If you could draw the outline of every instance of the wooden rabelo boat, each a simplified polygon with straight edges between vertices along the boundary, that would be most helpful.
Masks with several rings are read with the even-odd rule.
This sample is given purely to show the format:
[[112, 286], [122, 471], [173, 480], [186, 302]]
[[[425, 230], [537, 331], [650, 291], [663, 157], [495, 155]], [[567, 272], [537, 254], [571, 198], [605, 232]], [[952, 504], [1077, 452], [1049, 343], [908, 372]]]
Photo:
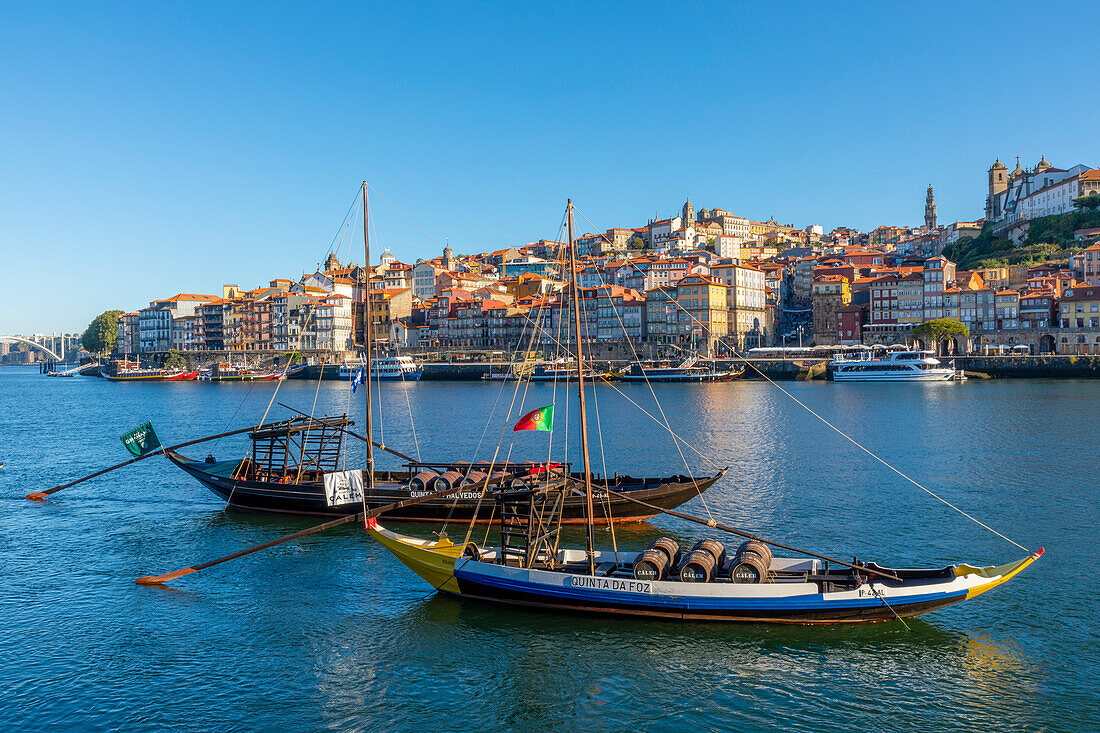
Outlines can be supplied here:
[[141, 368], [140, 362], [119, 359], [99, 368], [99, 375], [109, 381], [130, 382], [177, 381], [194, 381], [199, 374], [198, 370], [191, 371], [176, 369], [154, 368]]
[[[963, 564], [924, 569], [896, 569], [854, 559], [848, 562], [760, 538], [738, 528], [671, 510], [665, 512], [737, 536], [741, 545], [727, 549], [720, 541], [707, 537], [685, 552], [671, 539], [661, 538], [639, 553], [597, 549], [594, 542], [598, 484], [590, 472], [585, 401], [580, 311], [573, 298], [577, 354], [583, 470], [580, 475], [552, 469], [542, 472], [534, 486], [497, 489], [493, 497], [501, 542], [489, 547], [468, 540], [456, 544], [444, 535], [433, 541], [406, 536], [385, 528], [377, 518], [365, 519], [367, 532], [437, 591], [465, 598], [565, 611], [682, 619], [815, 624], [878, 621], [915, 616], [973, 598], [1011, 579], [1042, 555], [1042, 549], [1014, 562], [986, 568]], [[581, 491], [585, 495], [586, 548], [568, 549], [559, 546], [564, 502]], [[570, 201], [568, 208], [570, 259], [573, 293], [577, 282]], [[790, 558], [772, 556], [772, 546], [806, 556]]]
[[[363, 380], [367, 406], [366, 437], [350, 432], [348, 416], [316, 418], [302, 414], [281, 422], [261, 425], [250, 432], [251, 449], [247, 458], [219, 462], [211, 456], [204, 461], [193, 460], [165, 447], [163, 453], [173, 462], [235, 508], [284, 513], [347, 516], [402, 501], [447, 491], [449, 495], [386, 512], [386, 518], [417, 521], [490, 522], [494, 506], [486, 491], [522, 490], [538, 484], [540, 475], [552, 471], [577, 479], [583, 477], [590, 493], [575, 492], [563, 499], [558, 521], [563, 524], [592, 524], [592, 497], [600, 502], [600, 520], [611, 523], [632, 522], [650, 518], [664, 509], [674, 508], [703, 493], [724, 475], [726, 468], [705, 476], [677, 475], [659, 477], [591, 476], [586, 453], [583, 474], [571, 472], [571, 465], [549, 464], [545, 461], [462, 462], [458, 461], [421, 461], [387, 448], [406, 462], [402, 470], [375, 470], [373, 454], [371, 408], [377, 373], [395, 365], [419, 378], [419, 370], [408, 357], [398, 357], [390, 363], [373, 357], [371, 339], [367, 339], [363, 363], [369, 366]], [[346, 473], [342, 445], [347, 434], [367, 443], [367, 465], [361, 472], [362, 494], [352, 502], [326, 488], [326, 477]], [[369, 239], [364, 215], [365, 262], [370, 262]], [[588, 368], [574, 375], [582, 387]], [[367, 211], [366, 188], [363, 184], [363, 212]], [[476, 485], [478, 490], [461, 490]]]
[[[248, 458], [233, 460], [195, 460], [165, 449], [167, 458], [235, 508], [280, 513], [343, 516], [409, 498], [415, 498], [453, 487], [477, 485], [487, 474], [513, 477], [492, 487], [500, 489], [534, 486], [546, 468], [546, 461], [480, 462], [406, 462], [402, 470], [374, 470], [372, 482], [364, 480], [365, 500], [328, 506], [323, 474], [341, 470], [344, 437], [351, 423], [346, 416], [317, 418], [303, 416], [261, 426], [249, 434], [252, 443]], [[648, 519], [659, 512], [622, 498], [623, 493], [662, 508], [675, 508], [710, 487], [725, 473], [721, 472], [698, 478], [679, 475], [651, 478], [616, 475], [607, 479], [597, 476], [593, 478], [595, 495], [605, 511], [598, 517], [622, 523]], [[486, 523], [492, 516], [493, 502], [478, 491], [469, 490], [386, 514], [388, 518], [412, 521], [478, 520]], [[576, 493], [565, 498], [562, 520], [566, 525], [586, 522], [584, 494]], [[560, 469], [579, 478], [567, 464]]]

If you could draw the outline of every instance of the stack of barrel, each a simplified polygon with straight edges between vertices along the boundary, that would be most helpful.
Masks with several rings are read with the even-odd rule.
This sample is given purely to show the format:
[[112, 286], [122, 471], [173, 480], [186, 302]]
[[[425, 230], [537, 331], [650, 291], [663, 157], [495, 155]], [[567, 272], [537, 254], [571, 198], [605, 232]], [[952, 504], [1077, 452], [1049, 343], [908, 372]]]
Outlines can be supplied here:
[[731, 565], [730, 574], [731, 581], [735, 583], [765, 583], [772, 560], [772, 554], [770, 548], [764, 543], [754, 540], [748, 540], [739, 547]]
[[[481, 462], [471, 465], [466, 462], [460, 462], [446, 472], [440, 473], [430, 470], [422, 470], [411, 478], [409, 485], [410, 490], [416, 492], [437, 492], [448, 491], [461, 486], [475, 486], [479, 488], [486, 478], [486, 471], [490, 465], [486, 462]], [[500, 471], [494, 471], [488, 483], [500, 485], [507, 474]]]
[[635, 579], [653, 581], [665, 579], [678, 562], [680, 553], [678, 544], [670, 538], [663, 537], [653, 541], [642, 553], [637, 556], [633, 565], [633, 575]]
[[[682, 555], [676, 542], [665, 536], [654, 541], [642, 552], [637, 555], [633, 565], [634, 579], [652, 581], [665, 580], [677, 573], [681, 582], [711, 582], [723, 573], [727, 558], [726, 551], [721, 542], [709, 539], [700, 540], [690, 551]], [[735, 583], [766, 583], [772, 559], [771, 550], [765, 543], [750, 539], [739, 546], [729, 566], [729, 579]]]
[[434, 484], [434, 480], [440, 476], [436, 471], [425, 470], [418, 473], [411, 479], [409, 487], [411, 491], [418, 492], [423, 492], [428, 490]]
[[681, 582], [709, 582], [720, 572], [725, 562], [726, 556], [724, 545], [715, 540], [705, 539], [699, 541], [687, 555], [680, 565], [679, 574]]

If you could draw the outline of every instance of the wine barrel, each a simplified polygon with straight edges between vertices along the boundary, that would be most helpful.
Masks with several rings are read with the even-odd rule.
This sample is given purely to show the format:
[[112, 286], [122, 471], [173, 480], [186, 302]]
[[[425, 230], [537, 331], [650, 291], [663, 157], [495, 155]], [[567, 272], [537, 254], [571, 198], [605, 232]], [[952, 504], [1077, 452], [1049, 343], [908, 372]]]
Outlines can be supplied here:
[[486, 474], [480, 471], [472, 470], [461, 482], [463, 486], [479, 484], [485, 480]]
[[449, 470], [435, 478], [431, 488], [433, 492], [449, 491], [457, 485], [461, 480], [463, 474], [456, 470]]
[[731, 566], [730, 575], [731, 581], [735, 583], [748, 583], [752, 584], [761, 583], [766, 578], [768, 566], [760, 556], [752, 552], [737, 556]]
[[660, 551], [666, 555], [668, 568], [674, 566], [678, 559], [680, 551], [677, 543], [671, 539], [666, 537], [662, 537], [652, 542], [647, 549], [652, 549]]
[[433, 485], [435, 480], [439, 474], [432, 471], [423, 471], [416, 474], [410, 481], [410, 490], [418, 492], [423, 491], [427, 491], [429, 487]]
[[692, 551], [702, 550], [710, 553], [714, 559], [716, 566], [721, 567], [725, 559], [725, 549], [721, 542], [710, 539], [703, 539], [696, 543]]
[[490, 476], [489, 485], [492, 486], [501, 486], [507, 474], [501, 471], [496, 471]]
[[709, 582], [714, 574], [717, 563], [713, 554], [705, 549], [695, 549], [690, 552], [680, 564], [679, 577], [682, 582]]
[[772, 553], [768, 546], [758, 541], [750, 540], [743, 543], [738, 549], [730, 569], [730, 578], [732, 582], [755, 584], [765, 582], [772, 560]]
[[753, 552], [760, 556], [770, 568], [773, 557], [770, 547], [765, 543], [755, 540], [747, 540], [738, 547], [737, 556], [747, 552]]
[[669, 558], [662, 549], [650, 548], [638, 555], [633, 565], [633, 575], [634, 579], [654, 581], [663, 579], [670, 564]]

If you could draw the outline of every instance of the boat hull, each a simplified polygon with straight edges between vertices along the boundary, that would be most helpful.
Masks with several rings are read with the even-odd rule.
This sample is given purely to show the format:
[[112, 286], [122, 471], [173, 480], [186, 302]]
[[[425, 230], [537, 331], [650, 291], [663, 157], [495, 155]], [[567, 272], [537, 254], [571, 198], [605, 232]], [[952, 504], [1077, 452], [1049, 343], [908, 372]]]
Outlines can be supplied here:
[[[233, 478], [240, 462], [226, 461], [211, 464], [190, 459], [172, 451], [164, 453], [175, 464], [234, 508], [265, 512], [328, 516], [344, 516], [363, 511], [360, 503], [331, 507], [326, 505], [323, 487], [319, 484], [282, 484]], [[642, 521], [655, 515], [653, 510], [615, 496], [616, 491], [628, 492], [630, 496], [665, 509], [676, 508], [706, 490], [722, 476], [723, 472], [694, 480], [681, 476], [653, 479], [619, 478], [611, 482], [610, 509], [612, 520], [617, 523]], [[491, 499], [480, 500], [480, 491], [473, 490], [407, 507], [384, 515], [392, 520], [438, 522], [450, 520], [468, 521], [477, 515], [477, 521], [483, 523], [491, 520], [494, 506]], [[367, 510], [402, 500], [423, 496], [428, 492], [414, 492], [398, 479], [400, 472], [376, 472], [374, 487], [366, 497]], [[562, 524], [583, 524], [587, 504], [583, 496], [569, 496], [564, 503]], [[606, 521], [607, 495], [600, 481], [594, 493], [598, 521]]]
[[848, 373], [834, 371], [832, 378], [834, 382], [927, 382], [950, 381], [954, 378], [955, 374], [953, 370], [946, 369], [942, 370], [926, 370], [922, 371], [889, 373], [891, 372], [875, 373], [864, 372]]
[[[367, 522], [367, 531], [399, 559], [438, 590], [464, 598], [564, 612], [631, 616], [673, 620], [798, 624], [845, 624], [875, 622], [921, 615], [971, 599], [1011, 579], [1042, 555], [1042, 550], [1016, 562], [985, 569], [964, 565], [928, 570], [891, 570], [871, 566], [897, 575], [901, 580], [859, 579], [840, 587], [828, 579], [835, 576], [806, 574], [790, 582], [748, 584], [727, 582], [687, 583], [676, 580], [637, 580], [624, 573], [591, 575], [582, 570], [524, 568], [513, 565], [501, 565], [486, 559], [480, 547], [476, 559], [447, 541], [429, 541], [398, 535], [372, 519]], [[619, 567], [629, 567], [636, 553], [617, 554], [597, 551], [597, 563], [617, 557]], [[782, 560], [789, 567], [815, 562]], [[573, 553], [582, 557], [584, 552], [564, 550], [561, 556]]]
[[197, 370], [192, 372], [184, 372], [173, 374], [160, 374], [136, 376], [114, 375], [103, 373], [100, 375], [110, 381], [123, 382], [146, 382], [169, 381], [193, 381], [198, 377], [199, 373]]
[[661, 383], [686, 382], [705, 382], [728, 381], [732, 380], [736, 375], [730, 372], [722, 372], [720, 373], [663, 375], [656, 376], [650, 375], [645, 376], [629, 375], [623, 375], [619, 377], [622, 381]]

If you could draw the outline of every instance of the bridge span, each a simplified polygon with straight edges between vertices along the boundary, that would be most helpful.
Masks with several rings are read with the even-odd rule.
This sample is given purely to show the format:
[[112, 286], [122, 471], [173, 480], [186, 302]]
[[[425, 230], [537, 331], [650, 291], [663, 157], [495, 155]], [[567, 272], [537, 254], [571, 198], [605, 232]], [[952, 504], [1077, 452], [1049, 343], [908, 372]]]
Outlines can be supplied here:
[[50, 349], [33, 341], [18, 336], [0, 335], [0, 340], [14, 341], [26, 344], [36, 348], [44, 352], [56, 361], [63, 361], [63, 356], [60, 356]]

